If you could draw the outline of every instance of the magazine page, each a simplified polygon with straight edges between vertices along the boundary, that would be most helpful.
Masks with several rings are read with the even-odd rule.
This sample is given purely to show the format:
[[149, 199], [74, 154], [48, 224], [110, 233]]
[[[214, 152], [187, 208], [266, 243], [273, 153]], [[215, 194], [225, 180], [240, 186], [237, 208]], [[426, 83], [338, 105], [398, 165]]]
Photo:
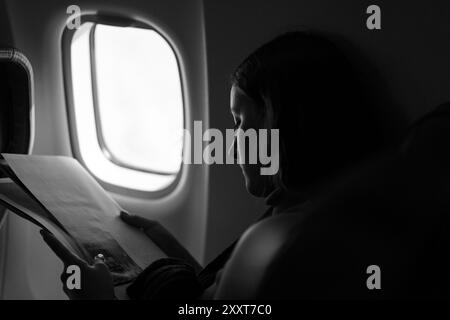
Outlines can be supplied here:
[[87, 262], [91, 263], [96, 255], [100, 253], [106, 257], [106, 263], [114, 277], [115, 284], [124, 283], [134, 279], [141, 270], [157, 259], [165, 256], [163, 252], [144, 234], [129, 226], [120, 219], [121, 208], [87, 171], [73, 158], [58, 156], [44, 156], [3, 154], [4, 158], [15, 175], [27, 189], [64, 227], [73, 238], [87, 251], [90, 258]]
[[81, 258], [85, 259], [85, 252], [62, 228], [54, 223], [52, 219], [50, 219], [48, 213], [35, 201], [30, 197], [18, 186], [9, 178], [2, 178], [0, 181], [0, 204], [10, 211], [31, 222], [37, 226], [54, 234], [56, 238], [69, 248], [70, 248]]

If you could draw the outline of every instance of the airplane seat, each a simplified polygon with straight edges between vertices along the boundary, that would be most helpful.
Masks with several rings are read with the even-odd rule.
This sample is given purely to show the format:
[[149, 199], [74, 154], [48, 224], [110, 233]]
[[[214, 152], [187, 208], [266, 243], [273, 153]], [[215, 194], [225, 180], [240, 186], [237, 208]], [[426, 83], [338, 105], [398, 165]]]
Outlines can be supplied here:
[[357, 168], [350, 174], [329, 186], [330, 191], [325, 197], [318, 199], [309, 211], [281, 214], [264, 220], [253, 226], [244, 233], [224, 270], [215, 295], [216, 299], [365, 299], [450, 297], [450, 277], [446, 268], [449, 264], [450, 228], [450, 151], [447, 144], [450, 139], [450, 103], [446, 103], [425, 116], [413, 125], [399, 144]]
[[28, 153], [30, 148], [32, 135], [33, 108], [32, 93], [32, 72], [31, 65], [25, 56], [19, 52], [13, 49], [0, 49], [0, 101], [1, 105], [0, 110], [0, 151], [4, 153]]
[[[20, 153], [24, 154], [29, 153], [32, 145], [33, 137], [34, 114], [33, 105], [33, 74], [30, 62], [23, 54], [16, 50], [11, 48], [0, 48], [0, 153]], [[3, 220], [5, 211], [0, 208], [0, 226]], [[0, 178], [6, 177], [0, 170]]]

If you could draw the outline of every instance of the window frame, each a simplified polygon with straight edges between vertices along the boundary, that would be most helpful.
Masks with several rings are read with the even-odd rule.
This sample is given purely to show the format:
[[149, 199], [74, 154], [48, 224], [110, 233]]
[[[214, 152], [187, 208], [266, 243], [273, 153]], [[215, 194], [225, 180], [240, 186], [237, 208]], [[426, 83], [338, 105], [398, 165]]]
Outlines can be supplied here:
[[[160, 198], [172, 192], [178, 184], [185, 169], [183, 161], [180, 164], [180, 168], [177, 173], [161, 172], [123, 163], [113, 155], [108, 148], [104, 138], [99, 115], [96, 76], [95, 53], [95, 28], [97, 24], [122, 27], [127, 27], [142, 28], [155, 31], [165, 40], [172, 50], [174, 54], [179, 72], [182, 102], [183, 124], [183, 130], [186, 126], [187, 114], [185, 88], [183, 77], [184, 71], [180, 62], [180, 58], [172, 42], [159, 30], [148, 23], [122, 16], [98, 13], [81, 15], [81, 23], [94, 23], [89, 32], [92, 92], [92, 95], [97, 138], [100, 150], [107, 160], [119, 167], [141, 172], [145, 174], [164, 175], [173, 175], [174, 179], [169, 185], [154, 191], [146, 191], [128, 188], [110, 183], [101, 179], [86, 165], [81, 154], [77, 133], [73, 92], [72, 74], [71, 65], [71, 46], [73, 37], [77, 29], [70, 30], [65, 25], [63, 31], [61, 40], [62, 68], [65, 98], [70, 139], [70, 146], [72, 154], [105, 189], [111, 192], [122, 195], [144, 198]], [[185, 144], [183, 139], [182, 154], [182, 160], [185, 152]]]

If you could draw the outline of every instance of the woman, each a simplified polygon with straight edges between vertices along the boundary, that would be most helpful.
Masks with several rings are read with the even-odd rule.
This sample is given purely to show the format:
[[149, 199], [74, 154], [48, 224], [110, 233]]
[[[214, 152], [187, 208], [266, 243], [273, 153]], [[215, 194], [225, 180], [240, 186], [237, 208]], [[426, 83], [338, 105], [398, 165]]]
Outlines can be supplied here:
[[[291, 32], [278, 37], [258, 49], [240, 64], [232, 76], [230, 99], [230, 106], [236, 129], [279, 128], [280, 146], [280, 168], [275, 176], [260, 175], [261, 164], [241, 164], [247, 190], [254, 196], [265, 197], [270, 208], [260, 219], [276, 214], [303, 210], [302, 206], [314, 205], [314, 198], [327, 183], [334, 179], [378, 148], [383, 140], [381, 129], [363, 96], [359, 83], [349, 63], [342, 54], [332, 43], [320, 36], [304, 32]], [[219, 275], [233, 249], [234, 243], [203, 269], [178, 241], [157, 222], [122, 213], [123, 221], [144, 231], [171, 258], [158, 260], [147, 268], [128, 289], [129, 297], [137, 299], [166, 298], [188, 298], [210, 297], [214, 294], [215, 282], [219, 281]], [[65, 290], [69, 297], [75, 299], [113, 299], [114, 295], [111, 277], [105, 265], [100, 261], [91, 267], [69, 252], [50, 234], [42, 232], [44, 239], [66, 265], [77, 264], [82, 267], [82, 290]], [[244, 142], [238, 134], [237, 145], [241, 147]]]

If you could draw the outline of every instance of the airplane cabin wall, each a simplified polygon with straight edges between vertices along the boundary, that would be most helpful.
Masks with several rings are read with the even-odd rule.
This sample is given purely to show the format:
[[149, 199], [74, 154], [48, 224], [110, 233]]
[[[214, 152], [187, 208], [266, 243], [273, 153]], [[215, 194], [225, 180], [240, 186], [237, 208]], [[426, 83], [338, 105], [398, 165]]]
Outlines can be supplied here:
[[[61, 37], [67, 17], [66, 10], [74, 1], [59, 0], [55, 1], [3, 0], [11, 23], [13, 44], [0, 41], [4, 45], [14, 46], [27, 56], [34, 68], [36, 125], [33, 154], [62, 155], [72, 156], [64, 93], [61, 48]], [[180, 60], [186, 112], [185, 117], [186, 123], [192, 123], [193, 119], [202, 121], [208, 126], [206, 57], [202, 5], [201, 0], [183, 1], [174, 0], [132, 1], [80, 0], [75, 2], [81, 9], [83, 13], [90, 13], [94, 10], [127, 15], [147, 22], [163, 33], [172, 43]], [[8, 232], [5, 282], [3, 299], [28, 299], [65, 298], [59, 278], [62, 271], [62, 264], [43, 242], [36, 227], [10, 213], [8, 219]], [[180, 181], [174, 191], [167, 196], [157, 200], [147, 199], [136, 199], [125, 196], [113, 195], [126, 210], [160, 221], [201, 261], [203, 257], [205, 235], [208, 186], [208, 166], [192, 166], [184, 168]]]

